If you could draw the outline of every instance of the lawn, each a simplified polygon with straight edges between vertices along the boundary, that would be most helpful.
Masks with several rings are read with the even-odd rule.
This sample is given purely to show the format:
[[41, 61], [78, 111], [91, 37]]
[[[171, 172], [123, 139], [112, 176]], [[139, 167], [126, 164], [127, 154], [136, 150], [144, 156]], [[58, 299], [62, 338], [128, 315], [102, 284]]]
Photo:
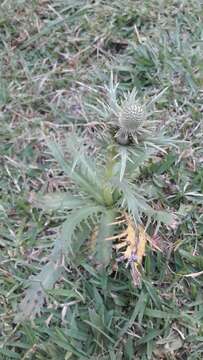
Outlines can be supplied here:
[[[199, 360], [203, 359], [203, 100], [203, 10], [201, 0], [26, 0], [1, 0], [0, 9], [0, 251], [0, 359], [41, 360], [45, 359], [76, 360]], [[150, 116], [159, 122], [171, 140], [162, 140], [158, 132], [151, 136], [147, 144], [136, 154], [131, 150], [132, 159], [128, 159], [128, 147], [115, 144], [116, 134], [106, 124], [109, 115], [104, 105], [110, 80], [118, 84], [118, 97], [137, 89], [138, 97], [146, 101], [157, 96], [156, 111]], [[147, 229], [149, 242], [144, 234], [138, 268], [129, 255], [123, 258], [117, 240], [124, 239], [127, 250], [130, 242], [130, 226], [137, 215], [136, 229]], [[102, 188], [104, 160], [109, 185]], [[120, 181], [112, 183], [115, 167]], [[120, 148], [121, 159], [110, 153]], [[72, 211], [79, 203], [81, 213]], [[68, 164], [72, 155], [74, 160], [70, 168]], [[132, 143], [136, 132], [129, 134]], [[119, 201], [121, 194], [126, 195], [123, 202]], [[87, 149], [87, 162], [82, 150]], [[101, 187], [103, 192], [102, 205], [100, 193]], [[133, 187], [135, 202], [130, 192]], [[92, 200], [97, 203], [92, 211]], [[152, 217], [161, 213], [161, 219]], [[70, 189], [71, 196], [65, 200]]]

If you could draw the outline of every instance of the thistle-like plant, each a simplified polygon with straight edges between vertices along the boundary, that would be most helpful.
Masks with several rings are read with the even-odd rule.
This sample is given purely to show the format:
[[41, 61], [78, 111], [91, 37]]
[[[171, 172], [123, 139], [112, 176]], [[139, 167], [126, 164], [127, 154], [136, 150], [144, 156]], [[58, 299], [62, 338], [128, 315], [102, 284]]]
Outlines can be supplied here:
[[20, 318], [33, 317], [39, 313], [48, 289], [52, 288], [63, 272], [65, 261], [74, 261], [83, 247], [88, 255], [91, 250], [95, 266], [99, 269], [107, 267], [111, 262], [113, 248], [121, 252], [120, 258], [130, 266], [133, 279], [135, 284], [139, 282], [139, 271], [144, 253], [146, 241], [150, 241], [150, 236], [146, 233], [146, 229], [151, 220], [158, 226], [162, 223], [169, 225], [174, 220], [169, 212], [161, 210], [155, 210], [153, 203], [157, 198], [157, 191], [148, 191], [149, 187], [139, 181], [142, 167], [159, 152], [165, 152], [171, 146], [175, 144], [175, 140], [167, 137], [163, 128], [157, 134], [157, 122], [149, 118], [152, 105], [163, 93], [147, 103], [138, 99], [135, 89], [119, 100], [117, 96], [118, 84], [114, 85], [112, 77], [107, 93], [108, 97], [107, 103], [99, 102], [97, 109], [97, 117], [106, 122], [106, 126], [97, 143], [96, 152], [88, 149], [87, 142], [82, 134], [67, 134], [66, 149], [54, 140], [46, 139], [47, 145], [58, 166], [69, 179], [69, 185], [65, 192], [55, 192], [43, 195], [37, 194], [34, 200], [34, 206], [45, 211], [54, 211], [62, 215], [63, 221], [59, 228], [59, 232], [48, 261], [39, 274], [31, 279], [28, 289], [20, 306]]
[[160, 146], [164, 145], [163, 138], [163, 127], [159, 133], [157, 139], [157, 130], [158, 126], [161, 127], [161, 121], [152, 119], [152, 115], [156, 112], [153, 107], [153, 106], [164, 93], [166, 92], [167, 88], [163, 90], [157, 95], [148, 101], [143, 99], [138, 98], [138, 94], [135, 87], [131, 92], [123, 93], [118, 97], [118, 83], [114, 84], [113, 80], [113, 76], [111, 73], [110, 83], [108, 87], [106, 85], [107, 101], [103, 102], [97, 98], [98, 106], [89, 105], [96, 110], [110, 128], [117, 129], [115, 136], [115, 140], [121, 145], [126, 145], [133, 141], [137, 144], [141, 143], [146, 144], [156, 145], [160, 142]]

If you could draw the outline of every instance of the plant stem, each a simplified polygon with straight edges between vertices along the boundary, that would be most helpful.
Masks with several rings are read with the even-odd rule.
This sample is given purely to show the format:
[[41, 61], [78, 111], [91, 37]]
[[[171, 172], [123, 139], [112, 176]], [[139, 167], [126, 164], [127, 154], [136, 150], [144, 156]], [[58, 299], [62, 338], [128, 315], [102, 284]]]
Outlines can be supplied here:
[[115, 146], [110, 145], [107, 149], [106, 167], [104, 177], [103, 196], [105, 204], [108, 206], [112, 206], [114, 203], [115, 202], [113, 196], [114, 189], [112, 187], [109, 183], [112, 178], [114, 174], [114, 167], [116, 163], [115, 157], [116, 153], [116, 151]]

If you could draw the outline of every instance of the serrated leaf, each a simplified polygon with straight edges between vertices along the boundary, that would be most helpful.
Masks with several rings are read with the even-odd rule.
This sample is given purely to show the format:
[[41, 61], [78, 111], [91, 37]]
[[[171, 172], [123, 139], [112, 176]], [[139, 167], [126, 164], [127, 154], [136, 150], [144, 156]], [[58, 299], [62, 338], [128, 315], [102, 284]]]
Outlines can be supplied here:
[[55, 262], [51, 260], [51, 261], [46, 264], [38, 275], [31, 278], [30, 280], [31, 284], [29, 288], [26, 290], [25, 295], [19, 306], [19, 311], [16, 315], [14, 321], [18, 323], [28, 319], [34, 319], [38, 315], [40, 315], [41, 309], [44, 303], [46, 296], [46, 290], [51, 289], [60, 277], [62, 273], [63, 269], [60, 257], [59, 256], [59, 260]]
[[147, 161], [156, 153], [156, 150], [153, 148], [148, 148], [140, 145], [139, 147], [135, 145], [128, 148], [129, 153], [129, 157], [132, 161], [134, 165], [134, 169], [138, 167], [144, 166]]
[[122, 180], [122, 182], [118, 182], [117, 179], [113, 179], [113, 182], [123, 194], [122, 199], [121, 207], [125, 207], [127, 205], [128, 212], [131, 214], [136, 222], [141, 222], [141, 217], [142, 213], [152, 213], [153, 215], [153, 209], [148, 205], [146, 200], [145, 199], [140, 193], [139, 189], [136, 186], [125, 179]]
[[[54, 157], [61, 167], [64, 172], [80, 187], [80, 191], [82, 190], [87, 192], [90, 196], [100, 204], [103, 204], [103, 199], [101, 194], [101, 190], [92, 179], [87, 176], [79, 171], [73, 170], [73, 165], [72, 163], [70, 164], [65, 160], [63, 151], [60, 145], [55, 142], [56, 141], [47, 140], [47, 144]], [[87, 169], [87, 164], [83, 163], [84, 167]], [[89, 163], [88, 166], [92, 167]]]
[[73, 212], [63, 224], [61, 234], [55, 242], [53, 250], [49, 258], [51, 260], [44, 266], [43, 266], [41, 271], [38, 275], [31, 278], [30, 281], [30, 287], [26, 290], [24, 298], [20, 304], [20, 312], [16, 315], [15, 320], [17, 322], [23, 321], [25, 319], [33, 318], [37, 315], [39, 315], [42, 307], [45, 301], [46, 291], [52, 288], [61, 275], [63, 270], [62, 261], [64, 255], [70, 254], [74, 255], [72, 247], [72, 243], [76, 229], [80, 227], [81, 223], [87, 222], [88, 218], [102, 211], [102, 207], [94, 206], [96, 207], [86, 207]]
[[79, 196], [75, 196], [67, 192], [54, 192], [56, 193], [51, 193], [44, 195], [37, 195], [37, 197], [33, 199], [33, 204], [37, 207], [41, 208], [45, 210], [70, 210], [84, 206], [85, 206], [86, 202]]
[[77, 210], [73, 212], [69, 215], [67, 220], [63, 223], [62, 227], [61, 236], [61, 240], [63, 244], [63, 251], [64, 253], [68, 253], [70, 252], [73, 256], [74, 254], [72, 247], [72, 241], [73, 241], [76, 229], [79, 228], [82, 223], [84, 223], [88, 224], [88, 220], [91, 218], [93, 221], [93, 217], [103, 213], [104, 209], [103, 207], [99, 206], [87, 206], [85, 207]]

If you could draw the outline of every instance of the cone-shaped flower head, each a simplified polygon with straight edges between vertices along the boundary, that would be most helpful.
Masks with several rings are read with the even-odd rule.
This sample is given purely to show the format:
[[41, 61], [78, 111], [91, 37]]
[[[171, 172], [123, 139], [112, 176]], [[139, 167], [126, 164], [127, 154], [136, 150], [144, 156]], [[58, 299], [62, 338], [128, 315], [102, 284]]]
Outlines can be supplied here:
[[154, 112], [152, 106], [162, 95], [166, 90], [161, 91], [158, 95], [152, 98], [151, 101], [147, 102], [143, 99], [138, 98], [136, 88], [126, 94], [123, 94], [123, 99], [117, 97], [117, 92], [118, 84], [113, 85], [113, 77], [111, 77], [110, 85], [107, 89], [108, 93], [108, 113], [110, 113], [110, 119], [109, 123], [118, 129], [115, 137], [120, 144], [124, 145], [129, 143], [129, 137], [133, 138], [137, 144], [138, 142], [146, 136], [150, 136], [151, 133], [155, 131], [156, 127], [157, 121], [149, 119], [149, 116]]
[[144, 107], [136, 98], [137, 93], [136, 90], [133, 90], [132, 93], [128, 94], [126, 98], [122, 103], [120, 107], [120, 109], [118, 119], [119, 126], [125, 130], [127, 132], [136, 132], [136, 130], [142, 126], [144, 121], [146, 121], [147, 115]]

